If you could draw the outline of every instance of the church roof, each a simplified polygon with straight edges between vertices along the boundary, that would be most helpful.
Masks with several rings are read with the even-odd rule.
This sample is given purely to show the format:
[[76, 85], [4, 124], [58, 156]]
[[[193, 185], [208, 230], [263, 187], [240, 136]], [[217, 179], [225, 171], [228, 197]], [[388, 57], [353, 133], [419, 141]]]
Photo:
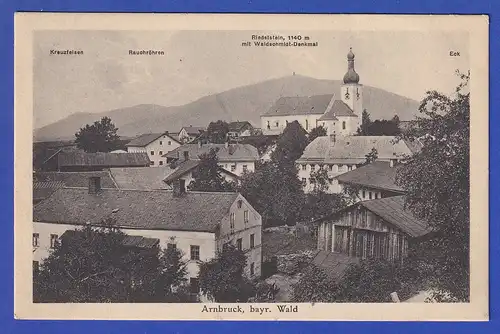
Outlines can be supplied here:
[[340, 100], [334, 100], [333, 103], [329, 109], [318, 119], [319, 121], [326, 120], [338, 120], [337, 116], [338, 117], [358, 117], [353, 111], [347, 104]]
[[334, 94], [327, 94], [325, 95], [320, 95], [296, 97], [280, 97], [275, 103], [263, 116], [276, 116], [299, 115], [312, 115], [316, 114], [320, 115], [324, 113], [329, 105]]

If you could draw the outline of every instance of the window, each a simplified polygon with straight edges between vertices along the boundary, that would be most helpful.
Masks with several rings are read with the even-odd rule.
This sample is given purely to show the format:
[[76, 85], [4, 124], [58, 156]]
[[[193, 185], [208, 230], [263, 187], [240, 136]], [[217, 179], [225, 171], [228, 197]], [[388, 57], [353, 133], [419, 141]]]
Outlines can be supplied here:
[[50, 237], [50, 248], [55, 248], [58, 242], [58, 235], [55, 234], [51, 234]]
[[378, 193], [375, 193], [375, 199], [378, 199]]
[[190, 292], [193, 293], [199, 293], [199, 282], [198, 278], [191, 277], [190, 280]]
[[230, 232], [231, 234], [234, 233], [235, 221], [235, 215], [236, 214], [232, 213], [230, 215]]
[[240, 238], [238, 238], [236, 242], [237, 248], [237, 249], [241, 251], [242, 249], [242, 239]]
[[254, 248], [255, 246], [255, 236], [256, 235], [252, 234], [250, 236], [250, 248]]
[[245, 210], [244, 213], [244, 223], [248, 223], [249, 219], [249, 214], [248, 210]]
[[275, 123], [275, 127], [279, 127], [279, 121], [276, 121]]
[[152, 157], [154, 155], [154, 151], [153, 151], [150, 152]]
[[366, 196], [366, 192], [364, 189], [362, 192], [362, 197], [364, 200]]
[[255, 268], [253, 261], [250, 265], [250, 275], [253, 276], [255, 271], [255, 270], [254, 266]]
[[32, 242], [33, 247], [38, 247], [39, 245], [39, 233], [33, 233], [33, 237]]
[[231, 172], [234, 172], [236, 169], [236, 164], [232, 164], [234, 165], [231, 165]]
[[242, 207], [242, 200], [238, 200], [237, 203], [238, 210], [239, 209], [243, 208]]
[[150, 161], [150, 165], [153, 166], [154, 165], [154, 161]]
[[311, 166], [311, 171], [315, 171], [315, 165], [311, 165], [313, 164], [309, 165]]
[[307, 179], [306, 178], [302, 178], [301, 181], [302, 181], [302, 185], [305, 186], [307, 183]]
[[267, 121], [267, 129], [270, 129], [270, 121]]
[[168, 243], [167, 245], [167, 249], [170, 250], [175, 250], [176, 248], [176, 244], [174, 243]]
[[372, 197], [372, 193], [370, 190], [369, 194], [369, 198], [371, 201]]
[[159, 165], [163, 165], [163, 161], [159, 161]]
[[308, 121], [306, 118], [305, 125], [306, 130], [308, 130]]
[[162, 156], [163, 154], [163, 152], [161, 151], [159, 151], [159, 155]]
[[307, 170], [307, 165], [305, 164], [302, 165], [302, 170], [305, 171]]
[[244, 165], [242, 166], [243, 172], [247, 172], [248, 170], [248, 166], [246, 165]]
[[200, 247], [197, 245], [191, 245], [190, 248], [190, 259], [193, 260], [200, 260]]
[[342, 129], [345, 130], [346, 128], [346, 123], [344, 120], [342, 123]]
[[159, 141], [159, 145], [162, 145], [162, 141]]
[[171, 141], [168, 141], [167, 145], [168, 143], [169, 147], [171, 145]]

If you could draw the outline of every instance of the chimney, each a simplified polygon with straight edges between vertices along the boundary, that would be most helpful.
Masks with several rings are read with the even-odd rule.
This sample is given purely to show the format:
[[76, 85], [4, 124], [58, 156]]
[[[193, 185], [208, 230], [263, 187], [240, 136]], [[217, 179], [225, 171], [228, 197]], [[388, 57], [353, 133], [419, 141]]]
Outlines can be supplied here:
[[190, 160], [189, 159], [189, 151], [184, 151], [183, 153], [184, 157], [184, 161]]
[[90, 177], [89, 180], [88, 193], [91, 194], [97, 194], [101, 189], [101, 178], [99, 177]]
[[183, 179], [178, 179], [173, 182], [173, 196], [175, 197], [179, 197], [186, 192], [185, 184], [185, 180]]

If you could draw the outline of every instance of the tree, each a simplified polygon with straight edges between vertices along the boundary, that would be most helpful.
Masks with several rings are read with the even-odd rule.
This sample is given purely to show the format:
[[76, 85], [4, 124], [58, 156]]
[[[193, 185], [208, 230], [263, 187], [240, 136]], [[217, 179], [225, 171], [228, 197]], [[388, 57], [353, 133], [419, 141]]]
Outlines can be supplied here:
[[204, 138], [210, 143], [214, 143], [219, 144], [225, 143], [227, 140], [227, 135], [229, 131], [229, 125], [226, 121], [219, 120], [215, 122], [210, 122], [208, 127], [206, 131], [204, 132], [203, 137]]
[[311, 142], [318, 137], [327, 135], [327, 132], [325, 128], [321, 126], [314, 128], [309, 132], [308, 136], [309, 142]]
[[358, 135], [367, 135], [368, 131], [369, 128], [372, 122], [371, 123], [370, 115], [365, 108], [362, 113], [362, 123], [360, 127], [357, 132], [358, 132]]
[[300, 218], [305, 199], [302, 185], [297, 175], [296, 167], [288, 165], [284, 167], [272, 162], [267, 162], [253, 172], [242, 176], [238, 190], [262, 216], [264, 227], [284, 224], [293, 225]]
[[304, 150], [308, 144], [307, 133], [301, 126], [298, 121], [293, 121], [287, 125], [283, 132], [278, 139], [276, 148], [271, 155], [271, 160], [280, 165], [294, 165], [296, 160], [302, 155]]
[[399, 129], [400, 121], [399, 117], [396, 113], [396, 116], [395, 114], [391, 120], [391, 122], [393, 122]]
[[107, 227], [97, 228], [89, 226], [67, 232], [62, 241], [42, 264], [38, 273], [34, 275], [33, 296], [34, 302], [93, 302], [97, 303], [112, 302], [155, 302], [166, 301], [173, 296], [170, 287], [164, 282], [170, 282], [178, 284], [183, 281], [185, 272], [180, 261], [172, 263], [170, 259], [160, 255], [159, 247], [145, 248], [137, 248], [124, 246], [123, 241], [126, 235], [114, 228], [109, 222], [104, 222]]
[[378, 156], [378, 151], [373, 147], [370, 152], [366, 155], [365, 156], [366, 161], [365, 159], [364, 165], [366, 165], [372, 163], [376, 160], [377, 160]]
[[246, 302], [249, 298], [255, 294], [255, 287], [244, 274], [244, 269], [246, 266], [246, 257], [243, 251], [239, 250], [232, 245], [228, 244], [223, 249], [216, 258], [200, 264], [199, 275], [199, 283], [202, 293], [215, 302], [224, 302], [228, 303], [241, 302]]
[[116, 128], [109, 117], [104, 117], [99, 121], [94, 122], [91, 126], [88, 124], [82, 128], [75, 135], [75, 143], [79, 149], [82, 149], [86, 152], [94, 153], [97, 152], [109, 152], [119, 148], [122, 144], [118, 135], [117, 134], [118, 128]]
[[218, 159], [216, 149], [212, 149], [208, 152], [200, 155], [200, 163], [193, 174], [194, 180], [188, 185], [188, 189], [192, 191], [218, 192], [229, 191], [234, 191], [235, 185], [225, 180], [221, 173], [220, 168], [218, 165]]
[[400, 134], [399, 121], [397, 123], [392, 120], [376, 120], [371, 123], [367, 130], [365, 135], [374, 136], [396, 136]]
[[410, 130], [402, 137], [408, 140], [419, 140], [423, 148], [407, 160], [397, 171], [396, 182], [406, 190], [406, 204], [417, 216], [427, 221], [432, 225], [434, 232], [427, 242], [422, 243], [418, 255], [435, 268], [433, 275], [437, 289], [451, 295], [454, 300], [469, 301], [469, 231], [470, 227], [469, 206], [470, 195], [469, 190], [469, 132], [470, 111], [468, 86], [469, 74], [459, 74], [463, 82], [457, 87], [455, 96], [449, 97], [436, 91], [429, 91], [418, 109], [422, 115], [410, 123]]

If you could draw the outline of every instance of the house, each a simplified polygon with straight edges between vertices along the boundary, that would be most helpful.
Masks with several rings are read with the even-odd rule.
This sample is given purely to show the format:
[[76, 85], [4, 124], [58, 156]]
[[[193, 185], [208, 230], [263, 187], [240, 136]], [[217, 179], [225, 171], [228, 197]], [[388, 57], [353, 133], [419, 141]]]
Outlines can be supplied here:
[[371, 163], [342, 174], [338, 175], [336, 179], [341, 189], [350, 188], [356, 191], [356, 196], [357, 200], [368, 200], [401, 195], [405, 193], [404, 189], [396, 184], [396, 173], [400, 165], [385, 161], [375, 161]]
[[180, 146], [181, 144], [177, 138], [167, 132], [163, 133], [157, 133], [143, 134], [132, 140], [126, 145], [128, 152], [133, 153], [143, 152], [147, 153], [150, 161], [150, 165], [155, 167], [165, 165], [165, 159], [161, 157], [166, 153], [171, 151]]
[[289, 122], [298, 121], [307, 132], [316, 127], [321, 126], [326, 129], [328, 135], [335, 133], [338, 135], [351, 135], [356, 133], [361, 123], [361, 117], [363, 109], [363, 86], [359, 83], [360, 79], [354, 68], [354, 60], [355, 56], [351, 49], [347, 56], [348, 67], [340, 89], [340, 99], [336, 99], [336, 94], [331, 94], [311, 96], [304, 96], [282, 97], [276, 101], [274, 105], [265, 113], [261, 117], [261, 127], [264, 135], [281, 134]]
[[121, 231], [128, 235], [157, 239], [161, 248], [175, 247], [182, 252], [187, 263], [187, 275], [193, 289], [198, 290], [197, 279], [200, 261], [206, 261], [215, 257], [225, 244], [231, 243], [245, 252], [247, 259], [245, 274], [250, 278], [258, 278], [261, 274], [261, 241], [262, 217], [241, 194], [224, 192], [185, 192], [177, 183], [173, 191], [161, 190], [142, 190], [108, 189], [101, 188], [100, 177], [92, 177], [87, 188], [61, 188], [33, 207], [33, 260], [39, 262], [46, 258], [63, 233], [88, 224], [99, 226], [105, 220], [111, 219]]
[[[198, 158], [198, 160], [188, 160], [180, 162], [178, 166], [167, 176], [163, 180], [164, 184], [172, 188], [174, 182], [181, 182], [180, 185], [183, 189], [187, 190], [187, 188], [190, 184], [197, 176], [199, 166], [201, 162]], [[231, 182], [237, 182], [239, 178], [234, 173], [230, 172], [219, 166], [220, 171], [222, 176], [226, 181]]]
[[305, 149], [302, 156], [296, 162], [298, 172], [298, 176], [304, 187], [305, 192], [313, 191], [316, 180], [310, 174], [321, 169], [326, 169], [328, 174], [330, 184], [327, 190], [330, 193], [341, 193], [342, 189], [335, 177], [358, 168], [366, 162], [366, 157], [374, 148], [377, 152], [377, 161], [382, 161], [396, 163], [401, 161], [415, 153], [419, 147], [418, 143], [405, 140], [399, 140], [393, 136], [338, 136], [334, 134], [332, 135], [319, 137], [312, 141]]
[[409, 244], [417, 242], [432, 231], [428, 223], [419, 219], [406, 209], [404, 196], [393, 196], [384, 198], [358, 202], [341, 210], [323, 217], [315, 222], [319, 224], [318, 237], [318, 250], [342, 254], [363, 259], [368, 258], [378, 258], [394, 262], [403, 260], [407, 256]]
[[189, 143], [191, 142], [200, 136], [206, 129], [205, 127], [195, 126], [189, 125], [191, 126], [186, 127], [182, 127], [178, 135], [179, 141], [183, 143]]
[[94, 153], [76, 152], [59, 152], [56, 157], [57, 159], [58, 171], [63, 172], [74, 172], [101, 171], [109, 168], [118, 167], [146, 167], [150, 165], [150, 161], [147, 154], [145, 152], [139, 153], [112, 153], [98, 152]]
[[251, 136], [254, 128], [253, 127], [248, 121], [239, 121], [235, 122], [230, 122], [228, 125], [229, 130], [227, 136], [228, 134], [228, 139], [236, 140], [240, 137], [242, 137]]
[[193, 160], [199, 160], [201, 155], [209, 152], [213, 149], [216, 150], [218, 159], [219, 166], [231, 173], [240, 176], [245, 172], [251, 172], [255, 170], [255, 164], [259, 159], [259, 154], [256, 148], [248, 144], [231, 144], [227, 143], [223, 144], [203, 144], [199, 142], [196, 144], [185, 144], [165, 155], [168, 164], [174, 161]]

